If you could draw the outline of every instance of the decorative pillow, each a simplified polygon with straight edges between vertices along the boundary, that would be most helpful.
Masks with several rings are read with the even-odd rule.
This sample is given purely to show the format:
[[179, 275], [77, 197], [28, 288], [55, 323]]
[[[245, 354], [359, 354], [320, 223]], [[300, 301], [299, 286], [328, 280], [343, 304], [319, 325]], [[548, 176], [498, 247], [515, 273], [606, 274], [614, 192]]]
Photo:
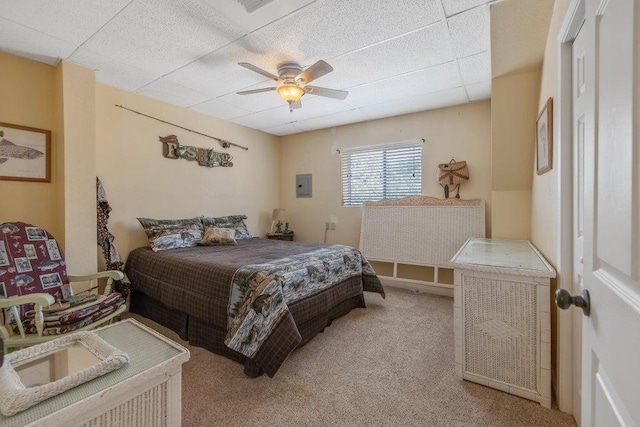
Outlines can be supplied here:
[[[48, 293], [57, 298], [66, 297], [70, 292], [63, 252], [52, 235], [42, 228], [22, 222], [7, 222], [0, 225], [0, 298], [36, 293]], [[9, 323], [11, 317], [9, 313], [0, 311], [5, 323]], [[31, 309], [32, 305], [21, 305], [21, 317], [26, 310]]]
[[200, 245], [236, 245], [237, 243], [234, 237], [236, 233], [234, 229], [230, 228], [208, 227], [205, 230], [203, 239], [200, 241]]
[[200, 218], [204, 227], [230, 228], [235, 230], [235, 239], [238, 240], [253, 238], [252, 237], [248, 230], [244, 221], [248, 217], [245, 215], [229, 215], [231, 216], [215, 217], [202, 217]]
[[152, 250], [157, 252], [164, 250], [196, 246], [202, 238], [203, 228], [199, 218], [172, 220], [158, 220], [147, 218], [137, 218], [144, 229], [149, 241]]

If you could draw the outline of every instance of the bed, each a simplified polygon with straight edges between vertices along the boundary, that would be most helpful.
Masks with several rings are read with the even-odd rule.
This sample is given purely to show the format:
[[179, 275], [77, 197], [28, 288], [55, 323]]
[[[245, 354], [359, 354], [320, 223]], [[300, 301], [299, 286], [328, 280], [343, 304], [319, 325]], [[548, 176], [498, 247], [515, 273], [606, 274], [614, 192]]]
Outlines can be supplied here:
[[244, 364], [246, 374], [253, 377], [265, 373], [272, 377], [290, 353], [307, 342], [337, 318], [357, 307], [365, 307], [363, 291], [375, 292], [385, 297], [382, 286], [366, 259], [355, 248], [339, 245], [328, 245], [250, 238], [239, 240], [235, 246], [196, 246], [155, 252], [149, 247], [138, 248], [129, 254], [125, 269], [132, 285], [130, 310], [172, 329], [191, 344], [202, 347]]

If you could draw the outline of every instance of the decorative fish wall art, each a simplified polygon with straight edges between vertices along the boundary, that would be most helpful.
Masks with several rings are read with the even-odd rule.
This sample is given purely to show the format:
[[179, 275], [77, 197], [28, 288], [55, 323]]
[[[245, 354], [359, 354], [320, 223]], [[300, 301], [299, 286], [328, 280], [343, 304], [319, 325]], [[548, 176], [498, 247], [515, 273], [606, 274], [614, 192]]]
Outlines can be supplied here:
[[0, 130], [0, 164], [2, 164], [9, 160], [9, 158], [26, 159], [35, 159], [44, 156], [44, 153], [35, 149], [24, 146], [17, 145], [10, 141], [4, 138], [4, 131]]
[[51, 182], [51, 131], [0, 122], [0, 180], [17, 180], [43, 182]]
[[197, 147], [183, 145], [179, 143], [177, 136], [172, 134], [164, 137], [159, 137], [160, 142], [163, 144], [163, 157], [171, 159], [184, 159], [190, 161], [197, 161], [198, 165], [208, 167], [233, 167], [232, 157], [229, 153], [216, 152], [212, 149]]

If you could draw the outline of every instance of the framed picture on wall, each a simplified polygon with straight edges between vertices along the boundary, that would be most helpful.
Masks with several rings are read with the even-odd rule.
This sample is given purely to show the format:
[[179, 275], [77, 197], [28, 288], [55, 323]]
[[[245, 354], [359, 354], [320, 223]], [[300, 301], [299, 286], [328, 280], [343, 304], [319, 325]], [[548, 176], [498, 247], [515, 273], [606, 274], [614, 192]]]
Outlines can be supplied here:
[[537, 119], [536, 126], [536, 152], [537, 174], [541, 175], [552, 169], [553, 151], [553, 98], [549, 98]]
[[46, 182], [51, 182], [51, 131], [4, 123], [0, 123], [0, 180], [12, 180]]

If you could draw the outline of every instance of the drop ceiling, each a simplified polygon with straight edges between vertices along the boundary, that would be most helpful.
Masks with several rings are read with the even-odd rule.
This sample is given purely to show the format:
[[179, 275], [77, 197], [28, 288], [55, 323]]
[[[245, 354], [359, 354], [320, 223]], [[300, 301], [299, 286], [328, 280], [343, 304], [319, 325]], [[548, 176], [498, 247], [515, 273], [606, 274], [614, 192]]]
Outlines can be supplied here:
[[[94, 70], [99, 82], [277, 135], [283, 135], [461, 104], [489, 98], [491, 91], [491, 67], [488, 0], [272, 0], [250, 14], [237, 0], [30, 0], [26, 1], [0, 0], [0, 50], [53, 65], [62, 58]], [[333, 65], [334, 71], [314, 81], [313, 85], [349, 91], [349, 96], [343, 101], [306, 94], [302, 99], [303, 108], [290, 112], [287, 104], [274, 92], [240, 96], [237, 91], [271, 86], [275, 83], [236, 64], [246, 61], [275, 74], [279, 63], [292, 59], [305, 67], [321, 59]]]

